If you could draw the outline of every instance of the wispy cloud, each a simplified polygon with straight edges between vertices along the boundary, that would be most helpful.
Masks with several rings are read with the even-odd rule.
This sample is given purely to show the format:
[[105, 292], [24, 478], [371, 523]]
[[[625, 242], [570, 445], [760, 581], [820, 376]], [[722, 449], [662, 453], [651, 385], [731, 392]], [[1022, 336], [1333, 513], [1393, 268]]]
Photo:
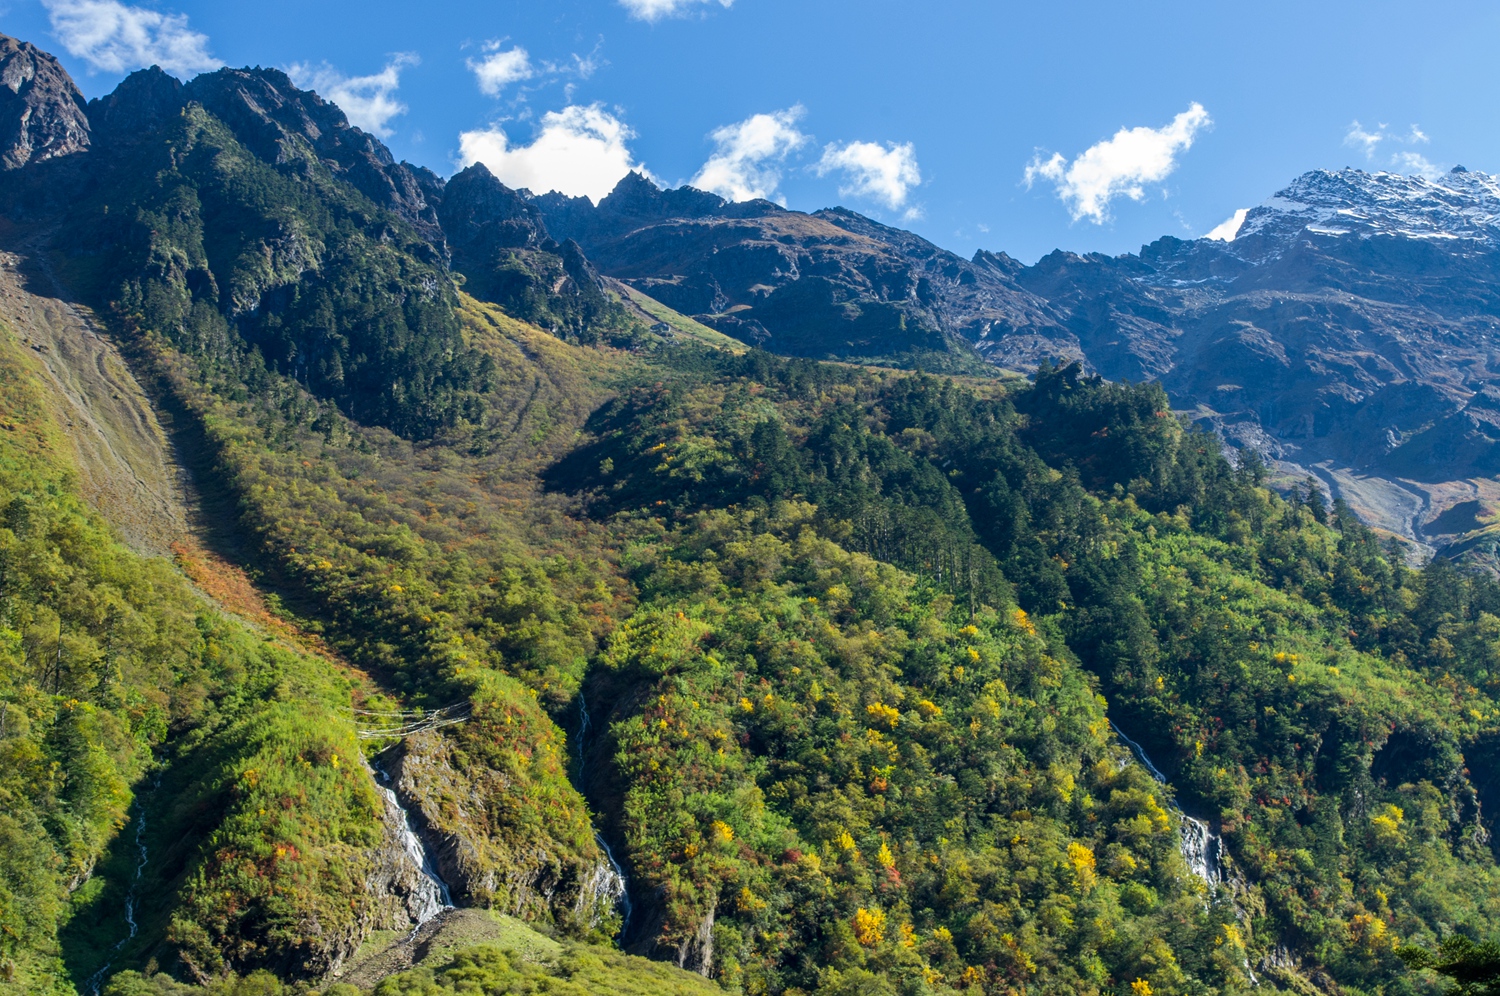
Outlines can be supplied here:
[[529, 83], [529, 86], [519, 87], [513, 98], [518, 102], [525, 102], [529, 92], [557, 78], [570, 78], [564, 89], [565, 99], [570, 102], [577, 80], [588, 80], [605, 62], [600, 55], [602, 39], [588, 55], [573, 54], [566, 60], [534, 60], [526, 49], [518, 45], [505, 49], [506, 40], [502, 39], [484, 42], [481, 57], [466, 59], [466, 65], [474, 75], [479, 88], [486, 96], [499, 97], [512, 85]]
[[1061, 153], [1055, 153], [1044, 159], [1039, 151], [1024, 171], [1024, 182], [1029, 189], [1038, 179], [1053, 183], [1075, 221], [1087, 218], [1100, 225], [1108, 220], [1110, 202], [1123, 195], [1139, 202], [1145, 195], [1145, 185], [1162, 182], [1176, 167], [1179, 154], [1190, 148], [1198, 132], [1213, 122], [1202, 105], [1195, 102], [1168, 125], [1155, 129], [1147, 127], [1122, 128], [1111, 138], [1092, 146], [1070, 163]]
[[1205, 239], [1225, 241], [1233, 241], [1246, 218], [1249, 211], [1248, 207], [1235, 210], [1234, 214], [1203, 236]]
[[1432, 181], [1447, 171], [1441, 166], [1430, 161], [1419, 153], [1411, 151], [1403, 151], [1395, 154], [1392, 158], [1392, 163], [1399, 171], [1412, 175], [1418, 175]]
[[397, 100], [395, 94], [399, 87], [401, 71], [406, 67], [418, 64], [419, 58], [413, 53], [396, 53], [379, 73], [363, 76], [346, 76], [326, 62], [316, 65], [301, 63], [288, 66], [288, 74], [299, 88], [314, 90], [340, 107], [353, 125], [381, 138], [388, 137], [393, 131], [387, 126], [390, 119], [406, 112], [406, 105]]
[[1430, 144], [1430, 139], [1416, 124], [1412, 124], [1404, 134], [1391, 131], [1387, 123], [1379, 123], [1373, 131], [1365, 128], [1358, 120], [1354, 120], [1349, 127], [1344, 138], [1344, 145], [1361, 150], [1368, 159], [1373, 159], [1382, 143], [1394, 143], [1406, 145], [1423, 145]]
[[1392, 131], [1387, 123], [1379, 123], [1374, 130], [1367, 129], [1356, 119], [1345, 132], [1344, 145], [1361, 151], [1369, 162], [1377, 162], [1377, 156], [1383, 146], [1388, 148], [1392, 145], [1408, 146], [1405, 150], [1393, 152], [1385, 162], [1389, 166], [1401, 172], [1425, 177], [1431, 179], [1442, 174], [1443, 169], [1409, 147], [1430, 144], [1430, 137], [1417, 125], [1413, 123], [1405, 133]]
[[812, 139], [795, 128], [796, 123], [805, 113], [805, 108], [797, 105], [791, 108], [770, 113], [756, 114], [740, 122], [718, 128], [709, 135], [715, 142], [716, 150], [690, 182], [693, 187], [714, 192], [734, 202], [774, 197], [781, 178], [781, 167], [789, 153], [807, 144]]
[[548, 112], [542, 117], [540, 130], [530, 145], [513, 146], [504, 130], [498, 125], [460, 134], [460, 163], [465, 166], [481, 161], [496, 177], [512, 188], [528, 188], [540, 193], [555, 190], [569, 196], [587, 196], [596, 203], [604, 198], [622, 177], [633, 170], [650, 175], [627, 146], [635, 133], [622, 121], [598, 105], [570, 106], [561, 111]]
[[168, 14], [111, 0], [44, 0], [53, 33], [71, 55], [83, 59], [91, 72], [123, 73], [154, 65], [174, 74], [186, 76], [218, 68], [219, 63], [208, 51], [208, 36], [189, 28], [187, 15]]
[[1373, 132], [1365, 129], [1358, 120], [1354, 120], [1348, 130], [1344, 139], [1344, 146], [1362, 150], [1367, 158], [1373, 158], [1375, 152], [1379, 145], [1386, 137], [1386, 125], [1382, 124]]
[[467, 60], [467, 66], [475, 75], [481, 92], [490, 96], [498, 96], [507, 85], [529, 79], [535, 74], [527, 50], [518, 46], [507, 50], [501, 48], [502, 42], [492, 41], [484, 45], [485, 55], [481, 58]]
[[735, 0], [618, 0], [632, 17], [651, 22], [667, 17], [680, 16], [698, 8], [702, 4], [715, 2], [728, 9]]
[[869, 198], [878, 201], [893, 210], [899, 210], [906, 205], [910, 190], [921, 182], [920, 172], [912, 143], [882, 145], [871, 142], [854, 141], [843, 145], [833, 144], [826, 146], [816, 169], [819, 177], [838, 170], [845, 174], [848, 182], [839, 186], [840, 196]]

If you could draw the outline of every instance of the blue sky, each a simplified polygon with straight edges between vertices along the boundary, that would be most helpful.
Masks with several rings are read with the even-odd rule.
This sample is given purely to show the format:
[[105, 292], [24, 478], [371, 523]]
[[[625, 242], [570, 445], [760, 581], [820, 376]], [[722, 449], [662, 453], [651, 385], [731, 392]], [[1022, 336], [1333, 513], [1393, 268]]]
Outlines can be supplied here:
[[88, 97], [103, 95], [137, 65], [154, 60], [184, 76], [215, 64], [277, 66], [337, 97], [355, 119], [382, 133], [397, 156], [447, 174], [476, 156], [510, 182], [582, 191], [608, 188], [612, 175], [639, 164], [668, 185], [695, 180], [733, 197], [766, 194], [798, 210], [843, 204], [967, 255], [977, 248], [1005, 250], [1029, 263], [1052, 249], [1127, 253], [1164, 234], [1199, 237], [1308, 169], [1354, 166], [1416, 172], [1453, 166], [1500, 172], [1500, 98], [1490, 77], [1500, 5], [1467, 5], [1444, 12], [1405, 3], [969, 2], [965, 0], [584, 0], [428, 2], [309, 0], [11, 0], [0, 9], [0, 29], [58, 54]]

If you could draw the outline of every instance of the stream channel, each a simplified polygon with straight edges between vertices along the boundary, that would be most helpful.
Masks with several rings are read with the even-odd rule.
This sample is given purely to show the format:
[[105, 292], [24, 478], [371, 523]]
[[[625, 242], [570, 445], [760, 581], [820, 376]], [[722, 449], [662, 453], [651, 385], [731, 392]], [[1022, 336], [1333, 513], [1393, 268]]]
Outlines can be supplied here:
[[399, 812], [401, 819], [403, 848], [407, 856], [421, 872], [421, 880], [415, 884], [408, 900], [408, 912], [416, 922], [412, 931], [413, 935], [428, 921], [446, 909], [454, 908], [449, 887], [441, 877], [418, 831], [411, 814], [401, 803], [391, 784], [390, 775], [382, 768], [374, 768], [378, 777], [377, 788], [385, 799], [388, 810]]
[[[106, 961], [84, 982], [83, 991], [90, 996], [98, 996], [104, 981], [119, 952], [138, 935], [139, 927], [136, 917], [138, 889], [149, 860], [149, 853], [144, 835], [147, 823], [143, 799], [138, 796], [133, 804], [136, 811], [134, 841], [137, 852], [137, 860], [133, 876], [123, 904], [124, 917], [128, 928], [128, 933], [113, 946]], [[152, 785], [153, 793], [159, 783], [159, 775]]]
[[[1181, 822], [1181, 853], [1193, 873], [1206, 882], [1211, 889], [1224, 881], [1222, 862], [1223, 846], [1221, 838], [1214, 833], [1207, 822], [1188, 815], [1169, 791], [1164, 793], [1168, 808], [1177, 814]], [[1140, 745], [1126, 735], [1111, 721], [1110, 725], [1117, 738], [1128, 747], [1135, 758], [1155, 780], [1165, 788], [1169, 788], [1167, 778], [1153, 763]]]
[[[1185, 813], [1171, 792], [1166, 777], [1154, 764], [1141, 746], [1126, 735], [1111, 720], [1110, 725], [1117, 738], [1129, 749], [1134, 757], [1163, 788], [1167, 807], [1178, 816], [1181, 824], [1180, 851], [1191, 871], [1208, 885], [1211, 896], [1221, 885], [1244, 884], [1237, 878], [1234, 884], [1226, 880], [1223, 863], [1224, 854], [1222, 838], [1213, 831], [1208, 823]], [[1244, 910], [1231, 894], [1230, 901], [1237, 918], [1243, 925], [1247, 918]], [[1242, 963], [1252, 985], [1259, 986], [1259, 981], [1247, 958]]]
[[[610, 846], [596, 827], [593, 835], [607, 858], [615, 880], [605, 885], [605, 891], [614, 894], [621, 917], [621, 927], [615, 938], [622, 944], [627, 935], [632, 913], [632, 903], [629, 891], [629, 884], [623, 869], [617, 860]], [[579, 696], [578, 781], [581, 790], [585, 780], [586, 761], [585, 746], [592, 724], [584, 693], [580, 689]]]

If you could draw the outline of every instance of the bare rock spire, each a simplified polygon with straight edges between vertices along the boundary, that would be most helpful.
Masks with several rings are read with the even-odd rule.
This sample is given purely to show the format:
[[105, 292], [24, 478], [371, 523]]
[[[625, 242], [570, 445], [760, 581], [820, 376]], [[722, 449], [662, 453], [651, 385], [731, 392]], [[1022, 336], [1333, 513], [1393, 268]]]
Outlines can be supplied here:
[[90, 128], [82, 95], [69, 75], [53, 56], [25, 42], [0, 34], [0, 168], [11, 169], [87, 150], [90, 145]]

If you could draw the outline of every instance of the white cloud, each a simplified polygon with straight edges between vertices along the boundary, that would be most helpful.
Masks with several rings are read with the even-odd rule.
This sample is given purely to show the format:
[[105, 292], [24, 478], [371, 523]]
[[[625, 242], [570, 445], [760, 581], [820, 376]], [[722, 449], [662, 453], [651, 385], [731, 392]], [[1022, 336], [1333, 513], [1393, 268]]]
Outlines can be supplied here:
[[87, 62], [90, 72], [124, 73], [156, 64], [168, 72], [185, 76], [218, 68], [220, 63], [208, 53], [208, 36], [189, 29], [187, 15], [163, 13], [110, 0], [43, 0], [54, 34], [70, 54]]
[[805, 114], [805, 108], [797, 105], [785, 110], [754, 115], [738, 123], [719, 127], [709, 135], [716, 142], [716, 150], [690, 182], [692, 186], [715, 193], [735, 202], [773, 197], [780, 180], [780, 165], [789, 154], [809, 142], [811, 137], [796, 130], [795, 123]]
[[683, 15], [703, 3], [716, 2], [727, 9], [732, 5], [733, 0], [618, 0], [632, 17], [653, 22], [665, 17]]
[[1383, 123], [1378, 125], [1377, 129], [1372, 132], [1363, 128], [1359, 121], [1355, 120], [1351, 124], [1345, 136], [1344, 141], [1345, 146], [1362, 150], [1367, 158], [1373, 158], [1379, 144], [1387, 138], [1387, 125]]
[[465, 166], [481, 161], [497, 178], [512, 188], [527, 188], [539, 192], [555, 190], [569, 196], [587, 196], [597, 203], [613, 189], [617, 182], [632, 170], [650, 175], [643, 165], [637, 162], [627, 144], [635, 132], [597, 104], [586, 106], [575, 105], [543, 115], [540, 132], [529, 146], [513, 146], [500, 126], [460, 134], [460, 163]]
[[840, 196], [866, 197], [879, 201], [895, 211], [905, 205], [910, 189], [922, 181], [912, 143], [880, 145], [876, 143], [855, 141], [843, 145], [829, 144], [816, 168], [819, 177], [837, 170], [846, 173], [849, 182], [838, 187]]
[[485, 44], [484, 49], [488, 54], [479, 60], [468, 59], [467, 66], [475, 74], [481, 92], [490, 96], [497, 96], [507, 85], [531, 78], [535, 72], [525, 49], [518, 46], [508, 50], [500, 50], [501, 42], [492, 41]]
[[1412, 151], [1404, 151], [1396, 154], [1392, 157], [1392, 164], [1404, 173], [1421, 176], [1429, 180], [1435, 180], [1446, 172], [1441, 166], [1433, 163], [1420, 154]]
[[353, 125], [381, 138], [388, 137], [392, 132], [387, 125], [391, 118], [406, 112], [407, 107], [396, 99], [394, 91], [398, 90], [402, 68], [420, 62], [414, 53], [397, 53], [380, 72], [372, 75], [351, 77], [344, 75], [325, 62], [319, 65], [294, 64], [288, 68], [288, 74], [299, 88], [314, 90], [340, 107]]
[[1236, 209], [1233, 215], [1208, 232], [1203, 238], [1212, 240], [1233, 241], [1244, 222], [1248, 213], [1248, 208]]
[[[1374, 131], [1369, 131], [1362, 127], [1359, 121], [1355, 119], [1351, 124], [1344, 138], [1344, 145], [1363, 151], [1367, 160], [1374, 161], [1381, 143], [1387, 142], [1410, 146], [1430, 144], [1430, 138], [1416, 124], [1412, 124], [1405, 135], [1391, 132], [1387, 123], [1380, 123]], [[1443, 169], [1415, 151], [1395, 151], [1388, 160], [1388, 165], [1401, 172], [1433, 179], [1442, 174]]]
[[1190, 148], [1198, 131], [1212, 123], [1209, 113], [1196, 102], [1161, 129], [1143, 127], [1121, 129], [1111, 138], [1092, 146], [1070, 163], [1059, 152], [1044, 161], [1039, 152], [1025, 169], [1024, 179], [1028, 189], [1039, 179], [1053, 182], [1075, 221], [1088, 218], [1100, 225], [1109, 219], [1109, 202], [1122, 195], [1138, 201], [1145, 196], [1144, 185], [1163, 181], [1176, 167], [1178, 154]]

